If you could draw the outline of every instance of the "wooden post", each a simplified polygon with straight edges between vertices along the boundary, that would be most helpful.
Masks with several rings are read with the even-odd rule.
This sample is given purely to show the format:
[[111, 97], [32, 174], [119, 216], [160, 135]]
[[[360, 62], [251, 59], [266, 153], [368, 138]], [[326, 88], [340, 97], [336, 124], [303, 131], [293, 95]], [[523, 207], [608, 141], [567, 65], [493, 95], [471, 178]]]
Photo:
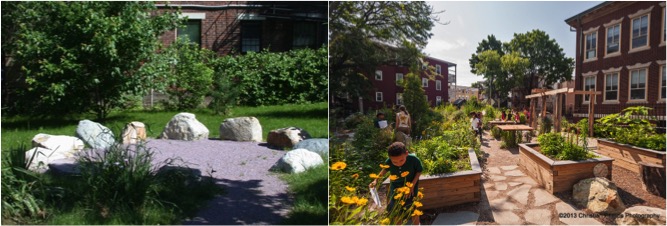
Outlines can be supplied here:
[[593, 94], [588, 94], [590, 95], [589, 110], [588, 123], [589, 137], [593, 137], [594, 131], [593, 132], [594, 114], [594, 107], [596, 100], [596, 96], [593, 92]]
[[640, 173], [640, 177], [642, 182], [642, 188], [652, 194], [662, 196], [664, 199], [665, 195], [665, 167], [661, 165], [654, 164], [645, 162], [639, 162]]
[[537, 117], [535, 113], [535, 106], [537, 103], [536, 98], [531, 98], [531, 102], [530, 107], [531, 105], [531, 109], [530, 116], [531, 114], [530, 121], [530, 125], [532, 128], [536, 128], [536, 124], [537, 120], [536, 119]]
[[546, 118], [546, 96], [542, 96], [542, 107], [541, 116], [542, 114], [541, 118], [543, 119]]
[[561, 99], [561, 94], [556, 94], [556, 101], [554, 107], [554, 128], [556, 132], [560, 132], [560, 128], [561, 112], [561, 105], [560, 107]]

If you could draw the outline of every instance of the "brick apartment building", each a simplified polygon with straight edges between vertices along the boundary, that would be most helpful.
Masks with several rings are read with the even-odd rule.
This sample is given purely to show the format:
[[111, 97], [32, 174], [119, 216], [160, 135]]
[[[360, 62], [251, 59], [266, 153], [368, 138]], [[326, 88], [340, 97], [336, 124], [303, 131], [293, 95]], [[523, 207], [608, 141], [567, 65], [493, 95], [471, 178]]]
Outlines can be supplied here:
[[[364, 110], [375, 109], [379, 109], [385, 107], [392, 107], [398, 104], [403, 104], [402, 100], [403, 88], [399, 85], [405, 75], [409, 73], [409, 68], [401, 65], [384, 65], [377, 68], [374, 75], [368, 77], [371, 81], [374, 89], [373, 94], [374, 99], [370, 101], [364, 101], [363, 106]], [[456, 70], [456, 64], [431, 57], [425, 57], [424, 61], [431, 67], [435, 68], [435, 72], [442, 76], [436, 76], [435, 80], [429, 80], [426, 74], [421, 74], [422, 86], [425, 91], [426, 96], [430, 106], [435, 106], [448, 101], [448, 86], [450, 82], [455, 82]]]
[[[665, 2], [649, 1], [635, 1], [631, 2], [605, 2], [565, 20], [576, 32], [576, 41], [575, 80], [574, 89], [579, 90], [592, 90], [601, 91], [601, 95], [595, 97], [595, 118], [600, 118], [612, 113], [617, 113], [626, 107], [637, 106], [645, 106], [653, 108], [649, 114], [658, 118], [660, 127], [664, 127], [666, 90], [665, 61], [666, 56], [665, 45]], [[587, 116], [590, 99], [581, 95], [577, 95], [574, 101], [573, 110], [575, 120]]]
[[480, 100], [479, 91], [477, 88], [475, 88], [464, 86], [452, 86], [449, 90], [449, 102], [453, 102], [458, 99], [462, 99], [469, 100], [473, 98], [474, 97]]
[[189, 18], [184, 27], [167, 32], [160, 39], [167, 44], [172, 43], [178, 37], [183, 37], [199, 44], [203, 47], [214, 51], [221, 55], [244, 53], [250, 51], [259, 51], [265, 49], [274, 52], [279, 52], [302, 48], [319, 48], [327, 42], [328, 5], [326, 1], [320, 2], [228, 1], [174, 1], [167, 4], [163, 2], [155, 3], [159, 10], [168, 10], [180, 7], [183, 17]]

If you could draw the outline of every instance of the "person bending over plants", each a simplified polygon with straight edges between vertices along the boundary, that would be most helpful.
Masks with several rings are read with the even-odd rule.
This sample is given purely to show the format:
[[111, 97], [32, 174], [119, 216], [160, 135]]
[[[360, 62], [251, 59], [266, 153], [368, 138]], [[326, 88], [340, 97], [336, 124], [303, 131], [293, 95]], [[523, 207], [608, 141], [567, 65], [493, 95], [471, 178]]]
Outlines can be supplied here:
[[[390, 174], [389, 204], [387, 206], [387, 211], [393, 211], [395, 203], [395, 200], [399, 200], [402, 207], [408, 207], [412, 206], [414, 196], [418, 194], [419, 190], [418, 189], [419, 178], [423, 169], [421, 160], [413, 154], [410, 154], [403, 143], [399, 142], [395, 142], [389, 146], [388, 151], [389, 158], [385, 161], [385, 165], [381, 165], [382, 169], [379, 175], [381, 179], [388, 170]], [[418, 215], [412, 214], [412, 221], [413, 225], [418, 225], [421, 223]], [[377, 182], [377, 178], [370, 183], [369, 187], [372, 188], [376, 186]], [[402, 208], [402, 212], [409, 209]], [[398, 214], [399, 216], [403, 216], [403, 214]]]

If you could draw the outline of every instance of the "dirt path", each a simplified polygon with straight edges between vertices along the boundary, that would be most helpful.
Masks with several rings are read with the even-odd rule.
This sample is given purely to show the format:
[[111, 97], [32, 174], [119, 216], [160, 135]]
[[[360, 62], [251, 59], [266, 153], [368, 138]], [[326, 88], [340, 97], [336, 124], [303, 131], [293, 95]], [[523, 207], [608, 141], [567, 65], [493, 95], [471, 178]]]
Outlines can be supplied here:
[[241, 224], [278, 224], [287, 216], [293, 201], [288, 192], [286, 183], [279, 179], [276, 173], [269, 172], [270, 167], [282, 157], [285, 152], [265, 147], [264, 143], [238, 142], [215, 140], [185, 141], [150, 139], [147, 146], [153, 149], [156, 153], [154, 161], [159, 162], [169, 158], [179, 158], [191, 168], [200, 170], [203, 175], [211, 174], [219, 185], [225, 189], [226, 193], [218, 196], [208, 202], [207, 206], [191, 219], [186, 219], [182, 224], [213, 224], [218, 225]]

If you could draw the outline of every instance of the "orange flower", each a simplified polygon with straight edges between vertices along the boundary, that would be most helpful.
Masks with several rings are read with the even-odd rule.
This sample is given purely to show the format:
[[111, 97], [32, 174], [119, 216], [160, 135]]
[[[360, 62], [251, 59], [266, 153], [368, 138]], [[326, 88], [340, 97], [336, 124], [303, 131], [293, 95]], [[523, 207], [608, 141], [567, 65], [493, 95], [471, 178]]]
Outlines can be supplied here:
[[405, 176], [409, 175], [409, 171], [406, 171], [401, 173], [401, 177], [407, 177]]
[[406, 205], [405, 204], [405, 201], [401, 201], [400, 204], [402, 206]]
[[417, 196], [419, 197], [417, 198], [421, 198], [419, 199], [423, 198], [424, 195], [423, 194], [421, 191], [419, 191]]
[[411, 182], [406, 182], [406, 187], [411, 188], [414, 186]]
[[343, 196], [342, 198], [341, 196], [341, 202], [342, 202], [348, 205], [354, 204], [355, 202], [352, 198], [347, 196]]
[[423, 206], [424, 205], [420, 202], [416, 201], [415, 200], [414, 205], [417, 209], [418, 208]]
[[375, 179], [379, 178], [379, 176], [377, 174], [373, 173], [369, 175], [370, 178]]
[[351, 177], [355, 179], [356, 179], [360, 176], [358, 175], [360, 174], [356, 173], [351, 176]]
[[351, 191], [349, 192], [353, 192], [357, 189], [352, 187], [346, 186], [345, 185], [346, 190]]
[[380, 164], [379, 166], [383, 169], [387, 169], [391, 166], [388, 165]]
[[394, 196], [394, 199], [398, 200], [398, 199], [402, 198], [403, 194], [404, 193], [398, 193], [398, 194]]
[[394, 175], [390, 175], [389, 179], [392, 181], [394, 181], [398, 179], [398, 176]]
[[356, 204], [360, 206], [365, 205], [367, 204], [368, 200], [365, 198], [361, 198], [357, 200], [356, 203]]
[[335, 170], [342, 170], [346, 168], [346, 163], [342, 162], [337, 162], [333, 164], [332, 163], [331, 170], [337, 171]]
[[415, 216], [419, 216], [423, 215], [423, 212], [419, 210], [415, 209], [412, 215], [413, 217]]

